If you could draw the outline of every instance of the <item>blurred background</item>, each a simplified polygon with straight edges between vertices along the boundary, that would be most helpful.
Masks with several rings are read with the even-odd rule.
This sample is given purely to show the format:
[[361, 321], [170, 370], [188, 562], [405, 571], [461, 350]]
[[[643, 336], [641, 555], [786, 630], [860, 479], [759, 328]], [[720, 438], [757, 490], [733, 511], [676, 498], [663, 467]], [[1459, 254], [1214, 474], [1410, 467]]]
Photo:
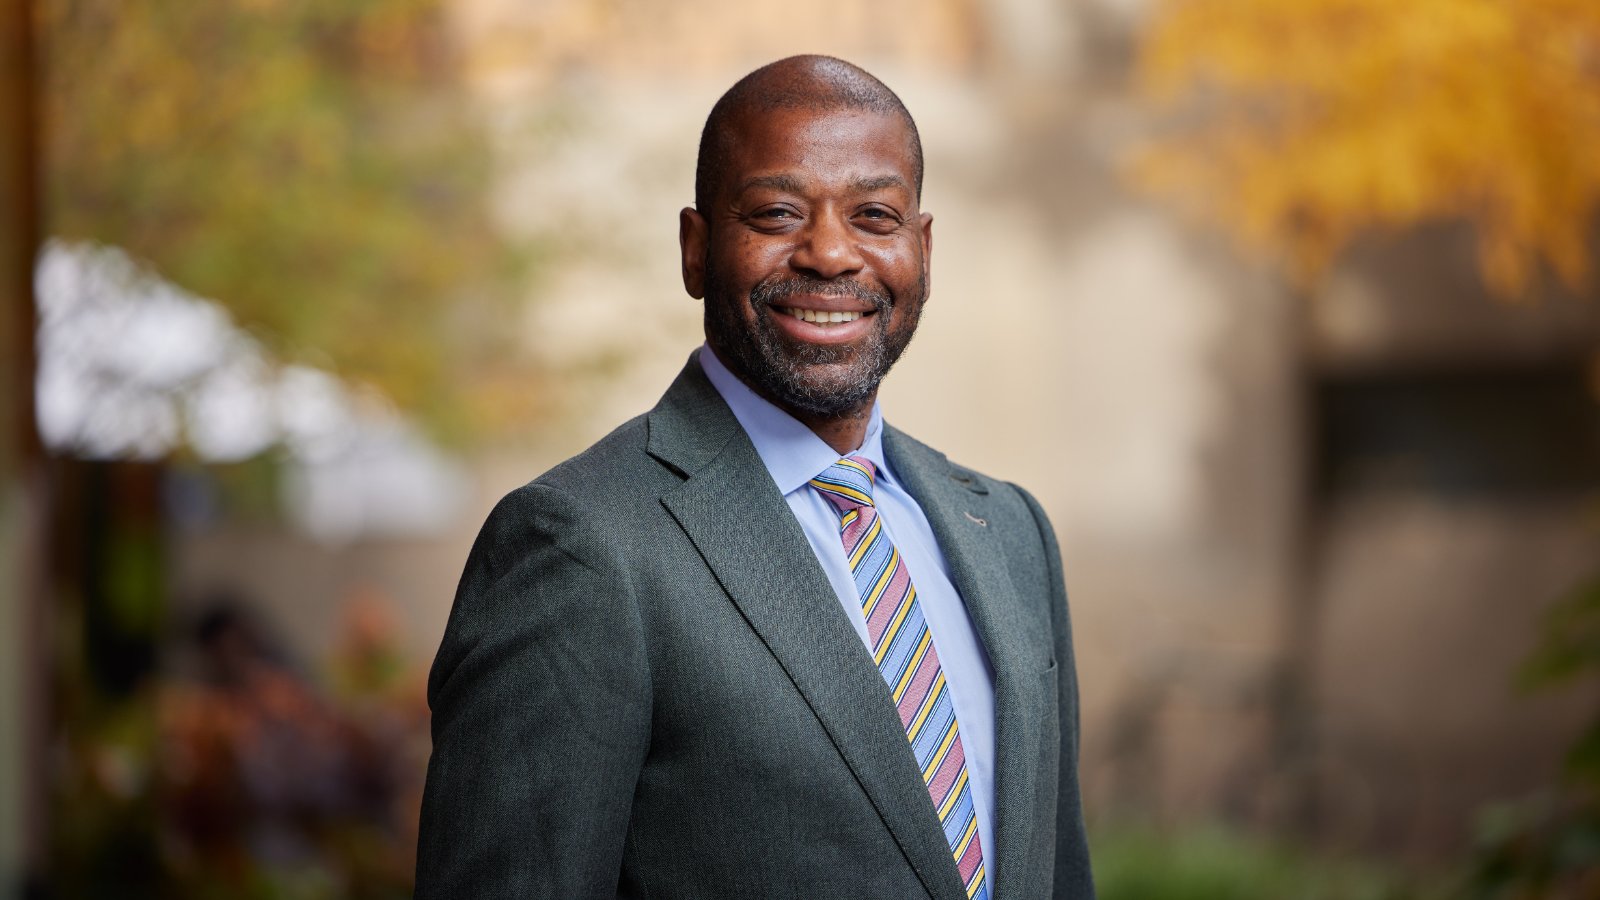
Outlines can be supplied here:
[[830, 52], [866, 66], [902, 95], [922, 128], [936, 230], [932, 306], [882, 399], [889, 419], [966, 464], [1029, 486], [1048, 508], [1063, 542], [1082, 685], [1086, 807], [1103, 898], [1600, 898], [1600, 228], [1600, 6], [1585, 0], [817, 0], [803, 6], [769, 0], [215, 0], [209, 3], [2, 0], [0, 417], [0, 889], [20, 897], [408, 897], [428, 736], [424, 682], [471, 539], [494, 500], [653, 404], [700, 338], [700, 308], [679, 287], [675, 212], [690, 202], [697, 131], [718, 94], [754, 66], [794, 52]]

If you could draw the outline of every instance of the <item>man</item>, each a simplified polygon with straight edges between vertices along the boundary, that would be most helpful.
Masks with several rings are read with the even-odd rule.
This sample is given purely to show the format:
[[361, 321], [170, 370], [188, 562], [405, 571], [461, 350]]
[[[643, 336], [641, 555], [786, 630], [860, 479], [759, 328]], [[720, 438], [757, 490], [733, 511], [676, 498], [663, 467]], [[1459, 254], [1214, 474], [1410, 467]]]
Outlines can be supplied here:
[[1057, 540], [1037, 503], [1021, 489], [959, 467], [880, 420], [876, 387], [912, 336], [928, 293], [931, 217], [919, 210], [923, 158], [915, 126], [898, 97], [861, 69], [828, 57], [793, 57], [750, 73], [717, 102], [702, 133], [694, 206], [679, 214], [684, 286], [704, 302], [706, 339], [657, 406], [497, 505], [471, 553], [429, 684], [435, 746], [423, 805], [418, 897], [858, 898], [1092, 898], [1077, 780], [1077, 692]]

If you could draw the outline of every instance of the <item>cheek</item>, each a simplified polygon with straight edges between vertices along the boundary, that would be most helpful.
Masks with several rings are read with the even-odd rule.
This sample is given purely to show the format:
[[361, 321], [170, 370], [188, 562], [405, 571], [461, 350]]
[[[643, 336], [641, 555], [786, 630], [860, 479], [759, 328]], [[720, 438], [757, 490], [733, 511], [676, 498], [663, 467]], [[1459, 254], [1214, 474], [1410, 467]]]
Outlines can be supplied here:
[[920, 300], [920, 286], [925, 279], [924, 258], [919, 248], [913, 245], [874, 255], [873, 268], [880, 273], [885, 285], [898, 299], [910, 297]]
[[746, 292], [764, 277], [782, 266], [783, 255], [779, 250], [757, 236], [747, 236], [727, 246], [715, 255], [714, 261], [730, 285]]

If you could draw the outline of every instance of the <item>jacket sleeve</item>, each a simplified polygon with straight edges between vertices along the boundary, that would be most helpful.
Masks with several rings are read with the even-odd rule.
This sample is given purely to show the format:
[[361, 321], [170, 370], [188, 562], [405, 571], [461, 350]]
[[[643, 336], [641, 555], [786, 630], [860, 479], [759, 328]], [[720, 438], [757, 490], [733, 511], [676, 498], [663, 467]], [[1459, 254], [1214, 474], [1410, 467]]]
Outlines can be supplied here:
[[1051, 604], [1053, 635], [1058, 672], [1061, 732], [1053, 896], [1059, 900], [1093, 900], [1095, 894], [1088, 852], [1078, 772], [1080, 739], [1079, 698], [1068, 606], [1058, 540], [1045, 512], [1029, 492], [1018, 487], [1034, 518], [1042, 541], [1052, 593]]
[[614, 549], [566, 494], [537, 482], [510, 494], [492, 511], [469, 556], [428, 684], [433, 743], [421, 813], [416, 898], [615, 897], [633, 795], [649, 742], [650, 682], [641, 618]]

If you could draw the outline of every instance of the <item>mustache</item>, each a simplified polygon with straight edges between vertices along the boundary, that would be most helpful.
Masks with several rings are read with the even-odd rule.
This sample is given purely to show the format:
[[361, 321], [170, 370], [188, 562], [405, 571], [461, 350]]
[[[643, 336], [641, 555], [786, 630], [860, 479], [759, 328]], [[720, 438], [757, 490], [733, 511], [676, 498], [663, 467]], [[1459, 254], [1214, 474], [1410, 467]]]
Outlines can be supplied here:
[[848, 297], [868, 302], [878, 311], [885, 311], [893, 305], [892, 296], [885, 290], [878, 290], [859, 282], [848, 280], [828, 280], [807, 276], [793, 276], [782, 278], [768, 278], [757, 284], [750, 292], [750, 298], [753, 304], [759, 307], [783, 306], [788, 299], [798, 295]]

